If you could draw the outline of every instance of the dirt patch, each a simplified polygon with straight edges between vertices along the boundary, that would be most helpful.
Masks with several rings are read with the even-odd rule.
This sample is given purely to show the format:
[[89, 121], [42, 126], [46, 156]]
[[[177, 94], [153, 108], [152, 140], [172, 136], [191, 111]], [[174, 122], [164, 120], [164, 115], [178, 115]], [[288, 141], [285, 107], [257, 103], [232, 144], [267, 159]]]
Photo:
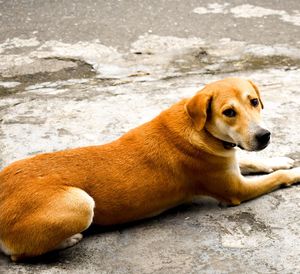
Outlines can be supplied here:
[[204, 48], [200, 48], [176, 57], [171, 63], [170, 65], [175, 67], [180, 73], [196, 72], [213, 75], [223, 73], [230, 73], [244, 71], [252, 71], [273, 68], [282, 68], [287, 70], [296, 69], [300, 68], [300, 59], [294, 58], [288, 56], [280, 55], [274, 55], [262, 56], [251, 54], [245, 53], [238, 57], [233, 55], [231, 56], [220, 56], [216, 54], [210, 54], [210, 52]]
[[[23, 73], [26, 68], [22, 67], [22, 72], [17, 73], [11, 76], [6, 76], [0, 75], [0, 81], [5, 82], [19, 82], [20, 84], [15, 87], [11, 88], [4, 87], [0, 86], [0, 96], [4, 96], [19, 92], [24, 90], [27, 86], [39, 83], [46, 82], [53, 82], [61, 80], [76, 79], [83, 79], [95, 77], [96, 73], [91, 65], [83, 61], [75, 59], [67, 58], [46, 58], [44, 59], [39, 59], [38, 61], [33, 63], [28, 66], [28, 73]], [[34, 64], [38, 66], [38, 68], [33, 68]]]
[[227, 218], [230, 222], [234, 222], [240, 224], [246, 224], [250, 226], [251, 228], [251, 230], [258, 231], [270, 231], [270, 227], [268, 226], [263, 222], [255, 217], [255, 214], [248, 212], [239, 212], [239, 213], [229, 216], [227, 216]]

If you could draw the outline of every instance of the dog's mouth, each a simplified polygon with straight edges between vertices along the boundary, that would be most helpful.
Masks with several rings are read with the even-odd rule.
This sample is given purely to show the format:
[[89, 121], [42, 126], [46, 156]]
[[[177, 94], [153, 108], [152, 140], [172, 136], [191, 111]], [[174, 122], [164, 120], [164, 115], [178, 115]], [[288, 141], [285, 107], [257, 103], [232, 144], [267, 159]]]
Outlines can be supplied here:
[[[238, 147], [243, 150], [244, 150], [246, 149], [242, 146], [238, 144], [233, 143], [221, 140], [224, 148], [229, 150], [230, 149], [235, 148], [233, 147]], [[257, 147], [253, 149], [247, 151], [260, 151], [266, 148], [269, 145], [269, 141], [268, 143]]]
[[244, 150], [244, 146], [243, 148], [241, 145], [225, 141], [222, 140], [223, 145], [225, 149], [231, 149], [237, 146], [238, 147], [243, 150]]
[[223, 145], [225, 149], [229, 149], [233, 148], [237, 146], [235, 143], [228, 142], [226, 141], [222, 141]]
[[215, 136], [211, 133], [207, 131], [207, 132], [215, 138], [220, 142], [221, 142], [224, 148], [228, 150], [232, 149], [236, 147], [238, 147], [243, 150], [245, 149], [244, 147], [237, 143], [229, 142], [221, 139]]

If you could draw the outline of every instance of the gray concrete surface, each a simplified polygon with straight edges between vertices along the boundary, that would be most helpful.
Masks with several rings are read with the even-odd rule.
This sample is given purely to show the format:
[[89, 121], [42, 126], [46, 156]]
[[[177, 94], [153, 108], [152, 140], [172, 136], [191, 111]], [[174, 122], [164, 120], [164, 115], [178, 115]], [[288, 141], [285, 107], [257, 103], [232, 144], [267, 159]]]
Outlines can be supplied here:
[[[114, 139], [131, 128], [154, 117], [162, 110], [181, 98], [193, 95], [205, 83], [229, 76], [239, 76], [252, 79], [260, 86], [265, 105], [264, 115], [266, 124], [272, 131], [272, 144], [265, 150], [257, 154], [263, 157], [288, 156], [296, 159], [296, 165], [300, 165], [300, 137], [298, 133], [300, 70], [299, 32], [300, 20], [300, 2], [295, 0], [281, 1], [253, 1], [237, 0], [225, 2], [216, 0], [189, 1], [0, 1], [0, 169], [15, 160], [38, 153], [85, 145], [104, 143]], [[300, 253], [300, 221], [298, 210], [300, 203], [299, 185], [280, 190], [236, 207], [222, 208], [214, 201], [205, 199], [173, 209], [157, 217], [133, 224], [111, 228], [93, 228], [86, 232], [84, 240], [72, 248], [19, 264], [11, 263], [7, 257], [0, 255], [0, 273], [300, 273], [299, 257]]]

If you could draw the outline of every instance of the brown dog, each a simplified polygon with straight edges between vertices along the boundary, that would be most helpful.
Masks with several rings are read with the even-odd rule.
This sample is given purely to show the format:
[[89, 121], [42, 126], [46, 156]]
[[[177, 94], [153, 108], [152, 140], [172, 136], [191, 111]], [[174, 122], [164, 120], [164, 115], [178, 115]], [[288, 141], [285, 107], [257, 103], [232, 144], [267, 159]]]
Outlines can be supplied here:
[[70, 246], [78, 242], [82, 237], [80, 233], [89, 227], [92, 222], [101, 225], [119, 224], [156, 215], [163, 211], [200, 195], [208, 195], [228, 204], [235, 205], [276, 189], [281, 185], [289, 185], [300, 181], [300, 168], [288, 170], [278, 170], [271, 174], [249, 179], [242, 176], [241, 172], [269, 172], [282, 168], [291, 168], [294, 161], [285, 157], [270, 161], [259, 162], [247, 160], [240, 163], [241, 171], [235, 155], [235, 146], [250, 151], [262, 150], [269, 144], [270, 132], [260, 126], [260, 112], [263, 107], [257, 87], [250, 81], [234, 78], [229, 78], [206, 86], [192, 98], [183, 100], [169, 108], [151, 121], [132, 130], [117, 140], [105, 145], [73, 149], [52, 153], [43, 154], [16, 162], [5, 168], [0, 174], [0, 248], [15, 261], [23, 258], [40, 255], [49, 251]]

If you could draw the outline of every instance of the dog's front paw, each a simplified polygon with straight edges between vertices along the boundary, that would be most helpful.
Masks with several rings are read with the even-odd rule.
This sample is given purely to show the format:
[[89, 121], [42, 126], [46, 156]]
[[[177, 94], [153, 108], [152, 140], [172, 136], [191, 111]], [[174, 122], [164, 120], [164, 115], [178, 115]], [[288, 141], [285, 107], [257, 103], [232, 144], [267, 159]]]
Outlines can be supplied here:
[[265, 171], [268, 173], [274, 172], [274, 171], [282, 169], [289, 169], [293, 167], [295, 161], [292, 159], [288, 157], [274, 157], [272, 158], [266, 159], [265, 166]]
[[295, 167], [297, 168], [293, 168], [289, 170], [285, 171], [286, 172], [288, 173], [288, 178], [289, 178], [288, 182], [287, 182], [283, 185], [288, 186], [289, 186], [295, 183], [300, 183], [300, 167]]

